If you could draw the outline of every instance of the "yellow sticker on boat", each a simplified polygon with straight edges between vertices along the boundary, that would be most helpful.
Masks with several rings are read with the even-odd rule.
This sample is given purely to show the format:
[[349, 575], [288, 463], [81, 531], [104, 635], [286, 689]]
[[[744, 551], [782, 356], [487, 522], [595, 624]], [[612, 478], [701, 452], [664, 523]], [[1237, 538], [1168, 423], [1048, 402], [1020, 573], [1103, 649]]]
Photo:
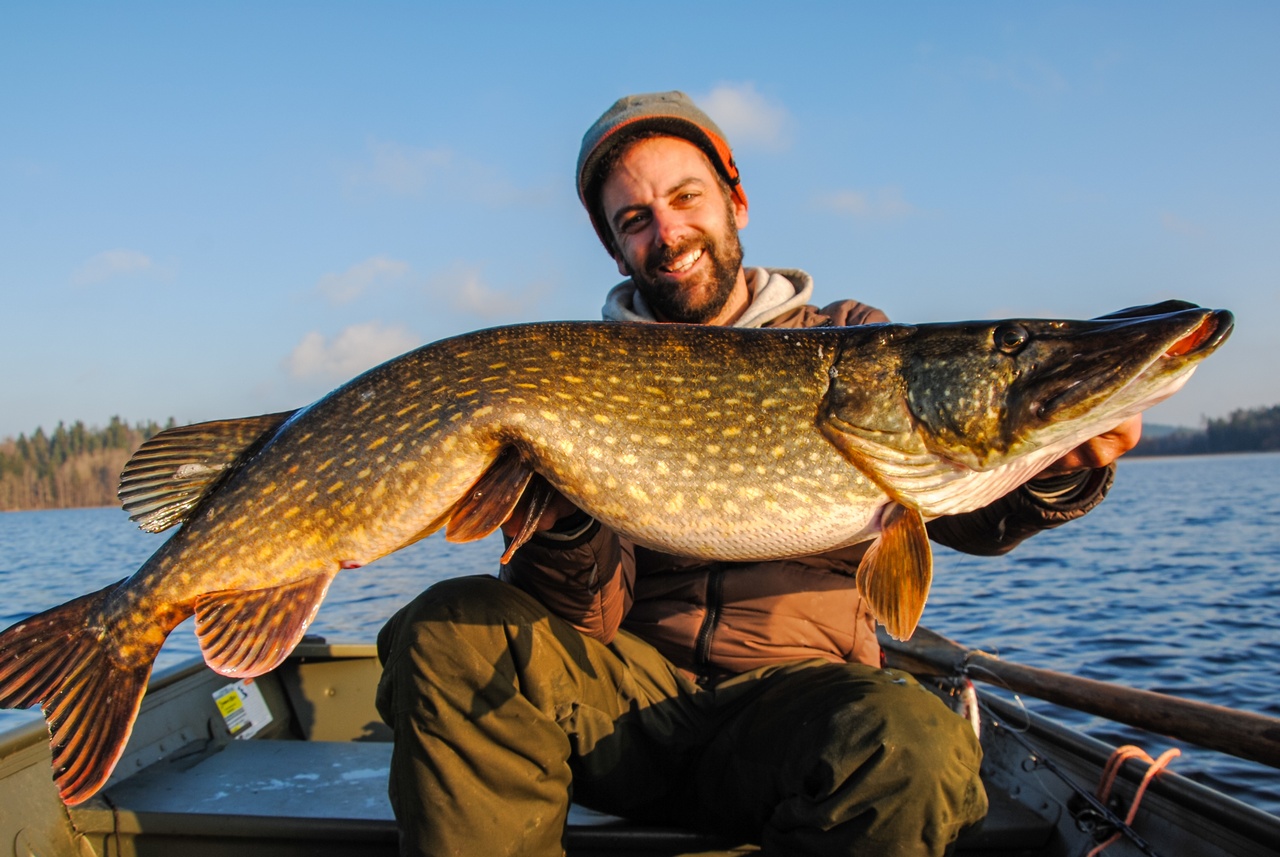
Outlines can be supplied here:
[[249, 739], [272, 721], [272, 715], [259, 687], [254, 683], [253, 679], [244, 679], [227, 685], [212, 693], [213, 698], [223, 718], [229, 733], [237, 739]]

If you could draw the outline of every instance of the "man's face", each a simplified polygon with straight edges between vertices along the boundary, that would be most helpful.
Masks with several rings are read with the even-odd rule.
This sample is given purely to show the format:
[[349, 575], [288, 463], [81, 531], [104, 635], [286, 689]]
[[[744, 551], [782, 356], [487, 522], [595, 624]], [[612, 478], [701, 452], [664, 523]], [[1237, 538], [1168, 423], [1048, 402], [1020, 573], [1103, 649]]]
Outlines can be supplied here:
[[676, 137], [652, 137], [630, 144], [601, 187], [602, 208], [616, 242], [615, 256], [620, 272], [631, 277], [648, 304], [665, 320], [692, 323], [716, 323], [732, 297], [741, 279], [742, 251], [737, 232], [747, 221], [747, 208], [723, 193], [708, 159], [694, 144]]

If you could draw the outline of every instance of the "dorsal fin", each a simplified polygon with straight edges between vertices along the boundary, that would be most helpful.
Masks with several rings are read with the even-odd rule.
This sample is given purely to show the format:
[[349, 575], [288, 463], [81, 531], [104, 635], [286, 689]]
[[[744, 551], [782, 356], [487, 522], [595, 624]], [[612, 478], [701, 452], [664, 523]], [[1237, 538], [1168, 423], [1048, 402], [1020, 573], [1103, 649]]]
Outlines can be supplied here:
[[186, 519], [194, 507], [235, 465], [272, 436], [296, 410], [239, 419], [212, 421], [168, 429], [149, 439], [132, 456], [121, 473], [118, 494], [124, 508], [144, 531], [159, 532]]

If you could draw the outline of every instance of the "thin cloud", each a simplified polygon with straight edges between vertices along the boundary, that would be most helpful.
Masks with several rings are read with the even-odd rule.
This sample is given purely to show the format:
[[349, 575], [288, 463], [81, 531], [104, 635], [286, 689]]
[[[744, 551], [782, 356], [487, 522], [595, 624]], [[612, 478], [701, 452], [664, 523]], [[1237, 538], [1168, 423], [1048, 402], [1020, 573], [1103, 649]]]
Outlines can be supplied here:
[[71, 276], [71, 283], [78, 286], [93, 285], [115, 277], [151, 271], [154, 269], [154, 262], [150, 257], [138, 251], [126, 249], [112, 249], [92, 256], [76, 269]]
[[508, 180], [495, 168], [456, 153], [448, 148], [419, 148], [397, 143], [371, 140], [368, 144], [369, 154], [367, 161], [349, 170], [347, 178], [349, 187], [359, 190], [369, 190], [405, 197], [445, 197], [470, 201], [497, 208], [521, 205], [543, 205], [554, 197], [550, 187], [522, 187]]
[[917, 209], [905, 199], [900, 188], [893, 186], [887, 186], [876, 190], [864, 191], [851, 189], [838, 191], [820, 196], [817, 201], [819, 207], [860, 220], [885, 221], [903, 219], [916, 213]]
[[316, 290], [332, 304], [339, 305], [348, 303], [358, 298], [379, 283], [396, 280], [404, 277], [410, 270], [408, 263], [383, 256], [374, 256], [360, 262], [340, 273], [329, 273], [321, 277], [316, 285]]
[[1024, 55], [997, 61], [983, 58], [969, 60], [969, 70], [978, 78], [1006, 86], [1035, 97], [1055, 96], [1069, 91], [1071, 87], [1066, 77], [1049, 63], [1035, 56]]
[[1167, 211], [1161, 211], [1159, 215], [1160, 225], [1165, 231], [1186, 237], [1197, 238], [1204, 235], [1204, 229], [1200, 225]]
[[375, 321], [349, 326], [330, 339], [315, 331], [308, 333], [285, 360], [283, 365], [292, 377], [299, 379], [321, 379], [327, 381], [345, 380], [421, 344], [421, 340], [403, 326], [388, 326]]
[[368, 145], [369, 151], [369, 162], [351, 170], [350, 179], [355, 186], [369, 187], [400, 196], [418, 196], [440, 176], [444, 175], [454, 161], [454, 154], [448, 149], [416, 148], [392, 142], [371, 141]]
[[759, 93], [753, 83], [725, 84], [717, 86], [704, 96], [695, 97], [695, 101], [716, 123], [728, 137], [731, 147], [754, 146], [770, 152], [784, 151], [790, 144], [790, 130], [793, 120], [788, 110], [783, 106]]
[[427, 291], [433, 301], [445, 302], [455, 309], [485, 319], [491, 320], [523, 316], [536, 296], [532, 290], [526, 289], [516, 292], [505, 291], [493, 287], [482, 277], [482, 267], [460, 263], [430, 279], [427, 284]]

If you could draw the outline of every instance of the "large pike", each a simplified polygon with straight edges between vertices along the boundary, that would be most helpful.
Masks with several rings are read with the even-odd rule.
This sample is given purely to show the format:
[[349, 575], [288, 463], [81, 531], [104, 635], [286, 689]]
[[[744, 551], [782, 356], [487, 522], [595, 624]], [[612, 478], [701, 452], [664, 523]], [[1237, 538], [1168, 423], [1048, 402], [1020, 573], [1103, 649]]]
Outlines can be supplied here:
[[788, 330], [757, 330], [586, 322], [533, 324], [486, 330], [428, 345], [371, 370], [298, 412], [172, 428], [144, 444], [122, 474], [121, 499], [145, 530], [184, 524], [132, 577], [26, 620], [0, 634], [0, 706], [42, 705], [51, 733], [55, 779], [66, 803], [80, 803], [102, 786], [123, 751], [157, 651], [172, 628], [193, 613], [204, 660], [223, 675], [246, 677], [270, 671], [296, 646], [339, 570], [363, 566], [443, 527], [453, 540], [479, 538], [504, 522], [535, 473], [629, 540], [671, 553], [728, 560], [804, 555], [872, 539], [856, 581], [891, 634], [910, 636], [922, 612], [932, 570], [924, 520], [977, 508], [1006, 493], [1068, 450], [1171, 394], [1229, 336], [1232, 315], [1176, 302], [1091, 321], [1014, 321]]

